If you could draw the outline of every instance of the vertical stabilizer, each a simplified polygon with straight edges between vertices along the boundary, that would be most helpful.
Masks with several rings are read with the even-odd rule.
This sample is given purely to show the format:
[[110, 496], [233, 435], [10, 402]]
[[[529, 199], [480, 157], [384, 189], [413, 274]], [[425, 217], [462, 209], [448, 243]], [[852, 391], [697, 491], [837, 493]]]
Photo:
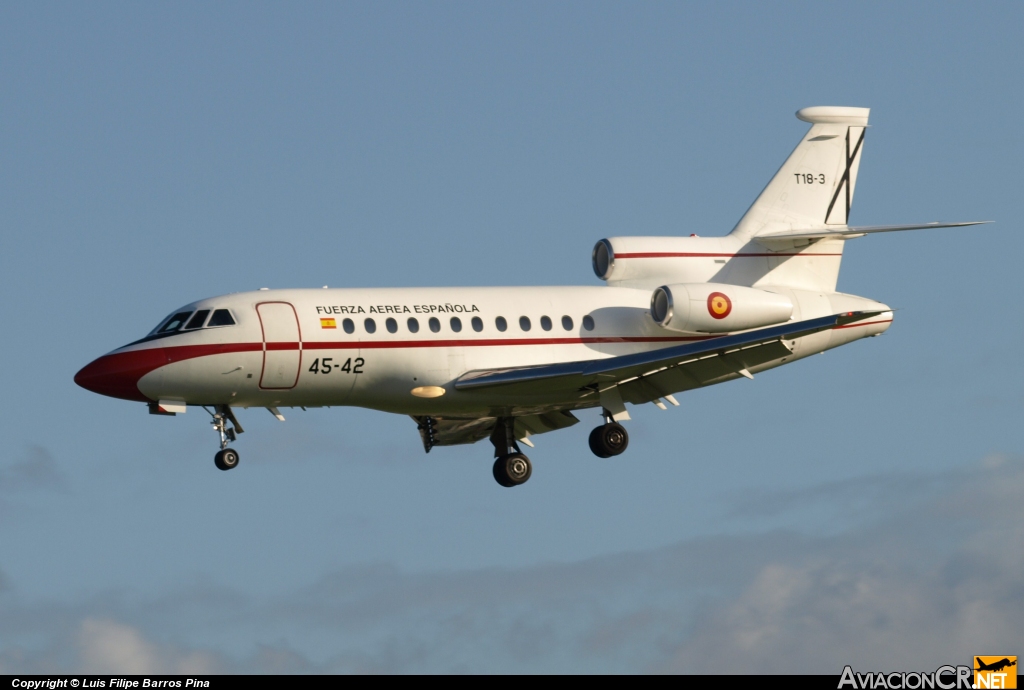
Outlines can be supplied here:
[[866, 108], [821, 106], [802, 109], [796, 113], [798, 118], [813, 125], [777, 173], [730, 234], [740, 239], [750, 239], [761, 235], [796, 230], [846, 225], [853, 197], [870, 109]]

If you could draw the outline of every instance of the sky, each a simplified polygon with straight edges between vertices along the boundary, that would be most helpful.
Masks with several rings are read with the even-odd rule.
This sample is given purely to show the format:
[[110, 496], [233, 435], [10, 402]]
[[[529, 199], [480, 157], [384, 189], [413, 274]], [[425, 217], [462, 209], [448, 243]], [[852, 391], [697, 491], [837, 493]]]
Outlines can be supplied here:
[[[0, 400], [0, 672], [331, 672], [813, 672], [927, 670], [982, 654], [1019, 654], [1024, 632], [1024, 452], [1019, 421], [1024, 409], [1018, 211], [1024, 140], [1020, 131], [1023, 9], [1019, 4], [623, 3], [7, 3], [0, 5], [0, 346], [6, 393]], [[512, 491], [495, 485], [487, 443], [424, 452], [411, 419], [361, 409], [288, 410], [283, 424], [263, 410], [242, 411], [241, 467], [227, 474], [213, 468], [217, 439], [200, 409], [171, 418], [147, 415], [144, 405], [97, 396], [75, 386], [72, 375], [93, 358], [146, 334], [167, 312], [199, 298], [263, 287], [596, 285], [589, 254], [598, 238], [623, 235], [725, 235], [807, 130], [792, 113], [811, 104], [872, 107], [850, 224], [991, 220], [990, 226], [871, 236], [848, 242], [838, 289], [883, 301], [897, 310], [889, 332], [755, 377], [680, 395], [680, 408], [633, 407], [628, 453], [601, 461], [586, 446], [598, 413], [580, 413], [583, 424], [535, 439], [532, 481]]]

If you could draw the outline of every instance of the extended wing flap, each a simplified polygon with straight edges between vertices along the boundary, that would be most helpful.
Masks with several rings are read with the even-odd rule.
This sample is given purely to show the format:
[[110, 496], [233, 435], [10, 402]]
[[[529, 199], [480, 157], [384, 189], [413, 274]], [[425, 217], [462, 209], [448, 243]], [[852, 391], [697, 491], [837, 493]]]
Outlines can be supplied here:
[[417, 417], [412, 418], [417, 422], [424, 445], [428, 452], [430, 447], [474, 443], [490, 436], [496, 420], [492, 417], [486, 417], [466, 419], [457, 419]]
[[741, 371], [748, 371], [763, 364], [790, 356], [793, 352], [784, 340], [777, 340], [723, 353], [718, 352], [657, 371], [619, 385], [623, 400], [635, 404], [647, 403], [674, 393], [693, 389], [742, 376]]
[[[455, 418], [415, 416], [426, 451], [435, 446], [443, 446], [471, 444], [490, 437], [497, 421], [497, 417]], [[570, 411], [556, 411], [520, 416], [515, 419], [515, 435], [520, 439], [572, 426], [580, 421]]]

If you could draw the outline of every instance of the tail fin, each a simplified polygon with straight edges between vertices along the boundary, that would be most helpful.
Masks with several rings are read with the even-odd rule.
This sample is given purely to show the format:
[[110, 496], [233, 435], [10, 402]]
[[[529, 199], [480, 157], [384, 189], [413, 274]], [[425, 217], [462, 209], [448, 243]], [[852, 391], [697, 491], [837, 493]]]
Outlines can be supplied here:
[[741, 239], [748, 239], [761, 235], [803, 229], [807, 230], [846, 225], [853, 198], [866, 127], [870, 110], [866, 108], [821, 106], [802, 109], [796, 113], [797, 118], [813, 124], [811, 128], [731, 233]]

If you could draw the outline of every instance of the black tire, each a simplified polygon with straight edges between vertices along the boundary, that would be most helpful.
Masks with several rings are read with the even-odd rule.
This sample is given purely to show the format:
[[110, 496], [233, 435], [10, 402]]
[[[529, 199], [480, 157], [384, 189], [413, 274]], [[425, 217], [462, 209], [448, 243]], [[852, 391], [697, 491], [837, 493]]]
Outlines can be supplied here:
[[589, 437], [589, 444], [592, 452], [599, 457], [605, 458], [619, 455], [625, 451], [628, 446], [628, 433], [623, 426], [615, 422], [611, 422], [593, 429]]
[[233, 449], [227, 448], [218, 452], [215, 456], [215, 464], [218, 469], [225, 471], [235, 468], [239, 462], [239, 454]]
[[497, 458], [493, 468], [494, 479], [502, 486], [509, 488], [525, 483], [532, 476], [532, 464], [526, 456], [520, 453], [514, 453]]
[[510, 483], [508, 478], [505, 473], [504, 462], [506, 456], [501, 456], [495, 460], [493, 467], [493, 475], [496, 482], [500, 485], [507, 488], [514, 486], [514, 484]]
[[604, 458], [611, 457], [605, 451], [602, 444], [601, 435], [604, 426], [600, 426], [594, 428], [591, 432], [588, 440], [590, 448], [597, 457]]

